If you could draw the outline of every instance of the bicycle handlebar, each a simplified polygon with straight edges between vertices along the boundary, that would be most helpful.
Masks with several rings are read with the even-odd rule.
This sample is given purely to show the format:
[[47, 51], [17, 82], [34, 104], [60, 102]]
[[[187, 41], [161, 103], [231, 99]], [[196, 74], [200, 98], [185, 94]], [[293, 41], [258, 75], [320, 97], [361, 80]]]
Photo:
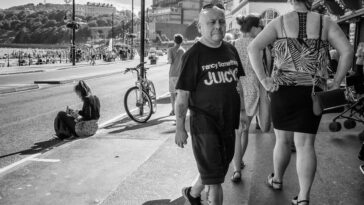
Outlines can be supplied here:
[[[135, 71], [139, 72], [140, 68], [140, 65], [143, 65], [141, 64], [140, 63], [137, 67], [133, 68], [134, 67], [130, 68], [126, 68], [124, 72], [124, 74], [130, 71]], [[150, 69], [146, 67], [145, 67], [144, 68], [146, 71]], [[146, 62], [142, 63], [145, 64], [145, 63]]]

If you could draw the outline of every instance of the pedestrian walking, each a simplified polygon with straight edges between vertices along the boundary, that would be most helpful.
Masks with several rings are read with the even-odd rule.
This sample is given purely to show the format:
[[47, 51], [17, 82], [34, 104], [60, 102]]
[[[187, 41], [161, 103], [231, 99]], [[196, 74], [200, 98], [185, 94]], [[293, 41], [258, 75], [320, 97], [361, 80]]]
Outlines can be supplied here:
[[234, 46], [224, 41], [223, 38], [226, 31], [226, 25], [224, 11], [224, 7], [220, 4], [206, 4], [200, 12], [198, 27], [201, 34], [202, 38], [197, 42], [183, 55], [181, 67], [181, 73], [176, 86], [177, 91], [176, 110], [177, 126], [175, 140], [176, 144], [182, 148], [186, 145], [188, 136], [185, 127], [186, 111], [190, 109], [190, 125], [192, 146], [199, 173], [199, 177], [192, 187], [187, 187], [183, 189], [183, 196], [193, 205], [201, 205], [201, 200], [200, 195], [206, 185], [207, 189], [207, 198], [211, 205], [221, 205], [223, 200], [223, 193], [221, 184], [223, 183], [230, 163], [234, 155], [235, 131], [238, 128], [240, 104], [239, 95], [236, 88], [238, 80], [244, 73], [238, 54]]
[[90, 64], [93, 66], [94, 66], [96, 62], [95, 63], [96, 57], [97, 56], [93, 53], [91, 53], [91, 60]]
[[[245, 17], [243, 16], [237, 18], [237, 22], [240, 27], [242, 34], [237, 40], [233, 41], [233, 44], [236, 48], [240, 57], [240, 59], [243, 65], [245, 76], [240, 77], [240, 80], [242, 87], [239, 88], [240, 100], [241, 100], [240, 121], [239, 128], [236, 132], [235, 148], [235, 152], [233, 160], [233, 165], [234, 171], [231, 179], [233, 182], [237, 182], [241, 181], [241, 171], [245, 166], [243, 159], [248, 143], [249, 129], [252, 119], [258, 114], [260, 102], [267, 100], [260, 97], [266, 98], [266, 91], [261, 85], [253, 69], [249, 60], [247, 48], [250, 42], [262, 31], [263, 27], [260, 23], [260, 18], [254, 15], [250, 15]], [[262, 58], [264, 62], [264, 69], [269, 73], [272, 62], [271, 59], [270, 49], [266, 47], [263, 52]], [[269, 119], [269, 110], [262, 114], [267, 114]]]
[[172, 108], [170, 115], [173, 116], [175, 115], [175, 102], [177, 94], [176, 89], [175, 89], [179, 74], [180, 74], [180, 67], [181, 69], [180, 63], [182, 56], [185, 52], [184, 48], [181, 45], [183, 41], [183, 36], [180, 34], [176, 34], [174, 37], [174, 41], [175, 45], [169, 49], [168, 50], [168, 63], [172, 65], [170, 65], [169, 76], [169, 89]]
[[[350, 67], [353, 55], [353, 50], [345, 35], [337, 24], [328, 17], [310, 11], [313, 0], [288, 0], [294, 10], [270, 22], [258, 36], [253, 40], [248, 49], [250, 60], [259, 80], [266, 90], [270, 92], [273, 125], [276, 137], [276, 142], [273, 153], [274, 173], [270, 174], [267, 181], [270, 187], [275, 190], [280, 190], [283, 186], [283, 177], [290, 160], [291, 153], [290, 146], [293, 139], [297, 152], [296, 166], [300, 190], [297, 196], [293, 198], [292, 204], [307, 205], [310, 199], [310, 192], [316, 171], [317, 163], [316, 154], [314, 146], [317, 131], [322, 117], [313, 113], [312, 91], [314, 86], [316, 91], [321, 90], [338, 88]], [[260, 52], [273, 42], [274, 67], [271, 77], [265, 74]], [[333, 82], [327, 85], [329, 58], [329, 43], [338, 51], [340, 58]]]
[[93, 95], [89, 86], [85, 82], [81, 80], [74, 88], [74, 90], [78, 96], [82, 100], [83, 104], [82, 110], [78, 111], [72, 109], [67, 106], [66, 111], [59, 112], [54, 122], [54, 127], [56, 135], [60, 139], [64, 139], [72, 137], [86, 137], [91, 136], [95, 134], [98, 128], [98, 120], [100, 117], [100, 102], [97, 96]]

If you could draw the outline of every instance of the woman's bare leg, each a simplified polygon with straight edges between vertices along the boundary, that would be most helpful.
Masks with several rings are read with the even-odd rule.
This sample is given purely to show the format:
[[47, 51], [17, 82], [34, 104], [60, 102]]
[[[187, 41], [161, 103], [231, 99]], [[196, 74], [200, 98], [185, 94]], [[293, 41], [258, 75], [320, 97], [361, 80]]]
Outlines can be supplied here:
[[274, 129], [276, 138], [276, 141], [273, 153], [274, 174], [274, 181], [282, 182], [285, 171], [290, 161], [291, 153], [291, 145], [293, 138], [293, 132]]
[[316, 136], [315, 134], [299, 133], [294, 133], [294, 139], [297, 152], [297, 165], [296, 165], [299, 182], [300, 187], [300, 191], [298, 196], [298, 200], [308, 200], [310, 196], [310, 192], [315, 175], [317, 166], [317, 160], [314, 145]]

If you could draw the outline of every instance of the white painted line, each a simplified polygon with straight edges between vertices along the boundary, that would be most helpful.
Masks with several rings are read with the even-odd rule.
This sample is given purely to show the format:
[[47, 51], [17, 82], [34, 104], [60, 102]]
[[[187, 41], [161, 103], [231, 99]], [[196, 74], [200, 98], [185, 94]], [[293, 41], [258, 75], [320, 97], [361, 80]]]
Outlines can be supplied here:
[[106, 125], [111, 124], [111, 123], [116, 121], [120, 119], [125, 117], [126, 116], [128, 115], [125, 113], [122, 114], [117, 116], [107, 121], [100, 124], [99, 125], [99, 129], [104, 128]]
[[27, 157], [14, 163], [7, 166], [1, 169], [0, 170], [0, 174], [19, 165], [25, 162], [38, 156], [42, 154], [40, 153], [36, 153], [38, 154], [34, 154]]
[[32, 159], [27, 159], [30, 161], [45, 162], [59, 162], [62, 160], [58, 159], [44, 159], [38, 158], [34, 158]]

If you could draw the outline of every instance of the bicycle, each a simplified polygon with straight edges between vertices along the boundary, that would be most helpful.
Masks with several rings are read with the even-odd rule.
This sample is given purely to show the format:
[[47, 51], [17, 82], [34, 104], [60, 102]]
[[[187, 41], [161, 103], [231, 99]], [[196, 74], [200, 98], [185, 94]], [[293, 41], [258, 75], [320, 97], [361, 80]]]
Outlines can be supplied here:
[[140, 71], [146, 62], [143, 62], [133, 68], [126, 68], [124, 74], [130, 72], [137, 72], [137, 81], [135, 82], [135, 86], [128, 89], [124, 97], [124, 107], [128, 116], [134, 121], [140, 123], [144, 123], [148, 121], [152, 114], [156, 112], [157, 109], [156, 94], [155, 88], [153, 82], [147, 79], [147, 70], [150, 68], [144, 68], [145, 72], [143, 77]]

